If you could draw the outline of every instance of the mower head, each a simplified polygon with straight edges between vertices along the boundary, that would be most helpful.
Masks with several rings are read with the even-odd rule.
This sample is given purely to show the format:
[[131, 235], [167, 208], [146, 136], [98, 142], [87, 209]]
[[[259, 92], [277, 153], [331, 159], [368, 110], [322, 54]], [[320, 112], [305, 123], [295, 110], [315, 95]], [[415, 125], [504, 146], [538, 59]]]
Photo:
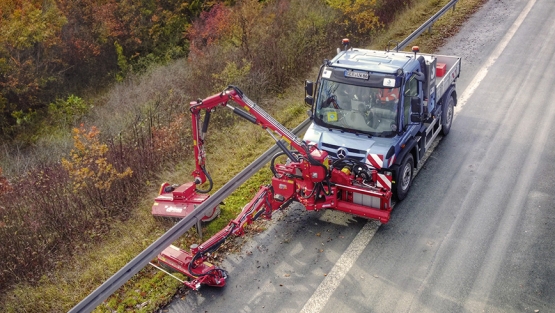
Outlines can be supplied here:
[[[188, 215], [199, 205], [209, 198], [210, 194], [204, 194], [196, 192], [196, 185], [192, 182], [181, 185], [171, 185], [166, 182], [161, 185], [159, 196], [155, 198], [155, 201], [152, 207], [152, 215], [156, 216], [178, 218], [183, 218]], [[204, 223], [210, 221], [219, 216], [220, 210], [217, 206], [212, 209], [213, 210], [201, 219]]]

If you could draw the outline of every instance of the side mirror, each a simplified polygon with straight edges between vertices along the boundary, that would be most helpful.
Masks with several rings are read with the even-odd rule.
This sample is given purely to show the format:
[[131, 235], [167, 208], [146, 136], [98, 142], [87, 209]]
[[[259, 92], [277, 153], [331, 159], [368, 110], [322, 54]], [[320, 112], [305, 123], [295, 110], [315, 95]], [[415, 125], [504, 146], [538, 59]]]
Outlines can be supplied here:
[[411, 98], [411, 112], [420, 114], [421, 112], [422, 114], [422, 102], [420, 98], [416, 96], [412, 97]]
[[419, 123], [422, 122], [422, 102], [420, 98], [416, 96], [415, 97], [411, 97], [411, 116], [410, 118], [411, 122]]
[[306, 95], [313, 97], [314, 95], [314, 90], [313, 92], [314, 87], [314, 83], [311, 81], [307, 81], [309, 80], [305, 81], [305, 91]]
[[311, 96], [306, 96], [305, 99], [305, 103], [310, 106], [312, 106], [314, 102], [314, 98]]

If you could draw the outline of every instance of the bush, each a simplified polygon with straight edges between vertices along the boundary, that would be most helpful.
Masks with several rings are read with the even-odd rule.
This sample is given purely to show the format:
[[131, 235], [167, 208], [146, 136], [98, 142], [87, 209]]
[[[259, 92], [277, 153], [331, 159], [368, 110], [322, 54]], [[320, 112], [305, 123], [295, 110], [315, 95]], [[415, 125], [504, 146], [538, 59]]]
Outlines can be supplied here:
[[66, 100], [58, 99], [54, 102], [49, 104], [48, 109], [48, 114], [50, 119], [52, 123], [58, 126], [72, 126], [88, 113], [90, 107], [83, 99], [79, 97], [74, 95], [70, 95]]

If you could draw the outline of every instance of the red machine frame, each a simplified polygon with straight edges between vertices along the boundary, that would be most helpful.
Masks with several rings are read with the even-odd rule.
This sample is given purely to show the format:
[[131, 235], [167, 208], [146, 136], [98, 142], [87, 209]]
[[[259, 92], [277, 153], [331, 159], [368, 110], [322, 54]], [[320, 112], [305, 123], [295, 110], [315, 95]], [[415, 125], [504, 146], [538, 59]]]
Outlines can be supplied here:
[[[159, 262], [187, 276], [192, 280], [183, 283], [196, 290], [202, 285], [224, 287], [227, 276], [225, 270], [217, 267], [207, 261], [210, 253], [216, 250], [231, 235], [239, 236], [243, 234], [245, 225], [251, 223], [262, 215], [269, 220], [274, 211], [287, 207], [294, 200], [304, 205], [307, 210], [333, 209], [370, 219], [376, 219], [383, 223], [388, 223], [391, 210], [392, 190], [377, 185], [378, 171], [363, 162], [347, 159], [336, 160], [330, 164], [327, 152], [319, 150], [316, 146], [303, 141], [269, 115], [240, 91], [237, 87], [231, 86], [221, 93], [190, 103], [196, 167], [192, 174], [195, 179], [193, 183], [187, 183], [180, 186], [172, 186], [167, 183], [163, 184], [153, 206], [153, 214], [161, 216], [184, 217], [210, 196], [206, 193], [212, 189], [212, 181], [205, 167], [206, 155], [204, 148], [204, 138], [207, 130], [211, 112], [219, 106], [230, 108], [236, 114], [268, 131], [282, 151], [272, 159], [271, 168], [274, 175], [271, 184], [262, 186], [254, 198], [243, 208], [242, 212], [223, 229], [201, 245], [193, 245], [190, 252], [171, 246], [165, 249], [158, 257]], [[288, 157], [286, 164], [274, 164], [280, 154]], [[200, 190], [195, 187], [209, 180], [208, 190]], [[201, 130], [200, 115], [202, 111], [206, 112]], [[233, 107], [229, 104], [231, 100], [243, 109]], [[281, 139], [290, 145], [292, 149], [288, 148]], [[380, 173], [391, 176], [390, 173]], [[212, 217], [207, 214], [206, 219]]]

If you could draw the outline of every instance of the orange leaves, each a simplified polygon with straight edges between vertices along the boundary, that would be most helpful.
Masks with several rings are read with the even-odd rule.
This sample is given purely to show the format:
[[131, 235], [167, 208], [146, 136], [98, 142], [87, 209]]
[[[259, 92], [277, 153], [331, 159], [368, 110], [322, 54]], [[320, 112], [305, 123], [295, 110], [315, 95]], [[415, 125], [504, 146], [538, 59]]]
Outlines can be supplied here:
[[191, 43], [191, 52], [200, 52], [205, 47], [209, 46], [230, 32], [229, 17], [231, 14], [231, 9], [220, 3], [218, 3], [211, 8], [209, 12], [202, 12], [199, 18], [188, 30], [187, 36]]
[[377, 0], [327, 0], [327, 2], [331, 7], [340, 11], [344, 17], [341, 22], [347, 31], [352, 30], [359, 34], [367, 33], [383, 26], [383, 24], [376, 13]]
[[132, 175], [132, 171], [129, 167], [120, 173], [108, 160], [106, 156], [108, 149], [107, 145], [100, 143], [99, 138], [100, 131], [94, 126], [88, 131], [82, 126], [73, 130], [74, 149], [70, 151], [70, 160], [62, 158], [62, 165], [68, 172], [73, 181], [74, 192], [76, 192], [86, 187], [93, 186], [98, 189], [103, 190], [109, 189], [114, 181]]
[[232, 6], [227, 6], [222, 3], [217, 3], [208, 11], [202, 12], [198, 18], [187, 31], [187, 36], [191, 44], [190, 46], [191, 52], [202, 54], [203, 49], [215, 45], [228, 46], [226, 45], [241, 46], [245, 55], [249, 55], [251, 45], [259, 44], [256, 40], [268, 35], [267, 31], [271, 26], [276, 16], [271, 12], [264, 12], [265, 4], [259, 1], [253, 0], [243, 0]]
[[117, 3], [113, 0], [109, 0], [102, 4], [96, 2], [92, 4], [92, 17], [94, 17], [96, 23], [95, 27], [101, 41], [108, 41], [108, 38], [116, 38], [120, 36], [128, 35], [128, 31], [126, 30], [126, 26], [117, 16], [119, 8]]
[[39, 90], [54, 81], [58, 78], [49, 74], [60, 71], [61, 59], [53, 51], [60, 47], [62, 41], [61, 36], [61, 30], [67, 21], [57, 8], [53, 0], [35, 1], [2, 0], [0, 6], [0, 28], [2, 32], [0, 39], [0, 87], [1, 97], [8, 100], [8, 115], [15, 110], [27, 111], [40, 103]]
[[345, 15], [350, 16], [354, 22], [360, 33], [365, 33], [375, 29], [379, 27], [383, 26], [375, 12], [374, 8], [376, 5], [376, 0], [368, 1], [359, 0], [355, 0], [351, 6], [347, 6], [344, 11]]

